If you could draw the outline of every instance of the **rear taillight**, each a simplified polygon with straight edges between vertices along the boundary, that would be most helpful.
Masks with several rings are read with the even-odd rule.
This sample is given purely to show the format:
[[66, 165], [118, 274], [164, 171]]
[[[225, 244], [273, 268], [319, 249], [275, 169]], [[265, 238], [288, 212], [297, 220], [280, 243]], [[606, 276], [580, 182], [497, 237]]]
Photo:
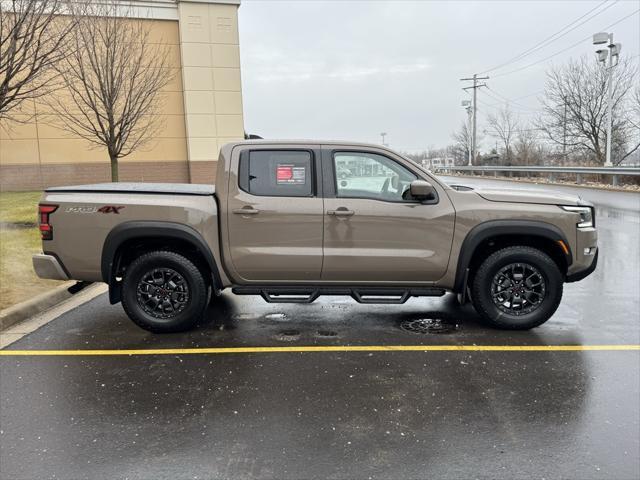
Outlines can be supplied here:
[[40, 204], [38, 208], [39, 220], [39, 229], [41, 233], [42, 240], [51, 240], [53, 237], [53, 230], [50, 224], [50, 216], [53, 212], [57, 210], [58, 206], [56, 205], [50, 205]]

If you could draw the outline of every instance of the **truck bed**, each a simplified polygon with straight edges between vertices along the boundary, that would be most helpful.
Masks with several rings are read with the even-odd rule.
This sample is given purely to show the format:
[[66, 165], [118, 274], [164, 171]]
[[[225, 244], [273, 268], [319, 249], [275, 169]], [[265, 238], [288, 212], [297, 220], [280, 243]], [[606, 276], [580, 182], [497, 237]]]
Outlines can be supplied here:
[[145, 183], [123, 182], [117, 182], [115, 183], [103, 183], [71, 186], [49, 187], [45, 192], [86, 192], [109, 193], [138, 193], [161, 194], [198, 195], [204, 196], [213, 195], [216, 187], [212, 185], [200, 184], [172, 183]]

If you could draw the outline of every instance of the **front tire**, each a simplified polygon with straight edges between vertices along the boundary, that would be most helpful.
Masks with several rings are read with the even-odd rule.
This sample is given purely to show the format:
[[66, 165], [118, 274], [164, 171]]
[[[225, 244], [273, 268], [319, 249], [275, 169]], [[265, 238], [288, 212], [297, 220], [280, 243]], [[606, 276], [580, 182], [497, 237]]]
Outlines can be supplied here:
[[494, 327], [503, 329], [520, 330], [531, 329], [544, 323], [554, 314], [562, 298], [563, 284], [563, 275], [555, 262], [545, 253], [535, 248], [523, 246], [512, 246], [494, 252], [478, 268], [471, 285], [472, 299], [475, 308], [485, 322]]
[[131, 320], [143, 329], [157, 333], [179, 332], [191, 329], [200, 322], [206, 309], [208, 298], [208, 289], [202, 273], [189, 259], [177, 253], [168, 251], [155, 251], [144, 254], [130, 264], [124, 276], [122, 292], [122, 302], [124, 310]]

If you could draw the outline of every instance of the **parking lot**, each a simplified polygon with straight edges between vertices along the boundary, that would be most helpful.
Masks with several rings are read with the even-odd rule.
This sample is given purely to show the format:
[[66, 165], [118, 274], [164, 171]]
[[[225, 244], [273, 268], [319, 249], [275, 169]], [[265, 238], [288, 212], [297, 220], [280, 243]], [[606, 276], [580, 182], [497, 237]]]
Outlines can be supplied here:
[[[83, 478], [175, 479], [180, 478], [519, 478], [632, 479], [640, 477], [640, 194], [554, 187], [580, 194], [596, 204], [601, 253], [597, 271], [580, 283], [566, 284], [563, 302], [551, 321], [526, 333], [500, 331], [483, 328], [471, 306], [458, 307], [452, 295], [434, 299], [415, 298], [402, 305], [360, 305], [347, 298], [325, 297], [309, 305], [266, 304], [262, 299], [225, 294], [210, 310], [208, 323], [189, 333], [154, 336], [129, 322], [120, 305], [111, 306], [104, 294], [62, 315], [0, 352], [0, 473], [2, 479]], [[456, 179], [456, 183], [508, 184], [504, 181]]]

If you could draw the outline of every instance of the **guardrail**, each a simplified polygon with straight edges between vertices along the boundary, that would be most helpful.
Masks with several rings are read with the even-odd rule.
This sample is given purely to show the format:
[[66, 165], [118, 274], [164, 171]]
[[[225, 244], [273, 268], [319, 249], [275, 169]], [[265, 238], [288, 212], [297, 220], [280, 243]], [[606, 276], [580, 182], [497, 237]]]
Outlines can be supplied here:
[[515, 173], [525, 173], [527, 177], [532, 173], [545, 173], [549, 175], [549, 179], [553, 181], [556, 174], [564, 174], [562, 173], [576, 174], [576, 179], [578, 184], [582, 183], [583, 179], [583, 175], [607, 175], [611, 176], [613, 186], [618, 185], [618, 178], [621, 176], [640, 176], [640, 167], [578, 167], [564, 166], [560, 167], [552, 166], [441, 166], [433, 169], [436, 173], [440, 173], [444, 174], [456, 172], [466, 172], [479, 173], [483, 175], [487, 172], [493, 172], [496, 177], [498, 172], [506, 172], [511, 176]]

